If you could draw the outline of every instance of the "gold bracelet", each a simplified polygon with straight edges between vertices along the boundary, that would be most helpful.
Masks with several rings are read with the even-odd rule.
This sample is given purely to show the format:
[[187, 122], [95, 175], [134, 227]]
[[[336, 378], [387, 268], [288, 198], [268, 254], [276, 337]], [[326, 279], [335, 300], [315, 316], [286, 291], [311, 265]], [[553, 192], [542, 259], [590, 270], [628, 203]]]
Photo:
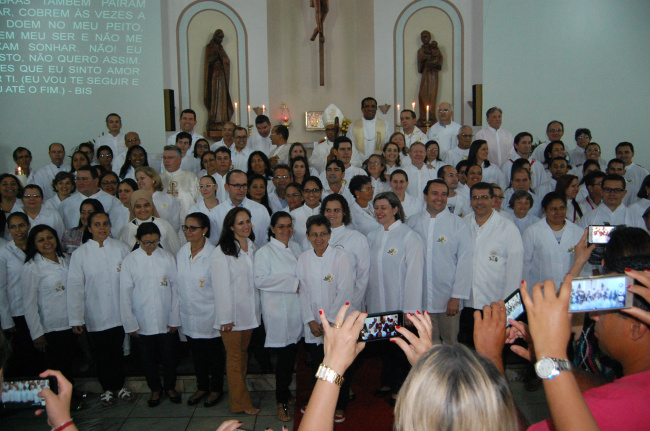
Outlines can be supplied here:
[[335, 371], [323, 363], [321, 363], [315, 375], [316, 378], [338, 385], [340, 388], [344, 381], [344, 377], [335, 372]]

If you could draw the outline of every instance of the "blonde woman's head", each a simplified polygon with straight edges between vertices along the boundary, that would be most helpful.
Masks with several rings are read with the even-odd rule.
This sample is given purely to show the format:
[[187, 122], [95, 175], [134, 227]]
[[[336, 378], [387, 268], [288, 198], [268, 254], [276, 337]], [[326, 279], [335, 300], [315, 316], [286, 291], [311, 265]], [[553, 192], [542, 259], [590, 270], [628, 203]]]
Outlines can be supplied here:
[[481, 357], [464, 346], [436, 345], [414, 365], [400, 391], [395, 410], [395, 431], [445, 430], [450, 431], [516, 430], [514, 402], [505, 378], [490, 361]]

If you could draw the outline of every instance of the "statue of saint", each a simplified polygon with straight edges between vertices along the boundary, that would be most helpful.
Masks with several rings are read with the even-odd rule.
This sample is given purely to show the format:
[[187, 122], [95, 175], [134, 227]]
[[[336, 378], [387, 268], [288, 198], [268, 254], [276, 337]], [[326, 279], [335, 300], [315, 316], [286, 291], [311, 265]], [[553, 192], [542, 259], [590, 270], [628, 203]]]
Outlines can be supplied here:
[[212, 39], [206, 47], [205, 56], [204, 104], [208, 111], [208, 118], [207, 129], [210, 131], [221, 130], [224, 123], [229, 122], [234, 112], [234, 110], [229, 91], [230, 71], [230, 60], [222, 45], [224, 34], [223, 30], [217, 29], [214, 34]]
[[315, 12], [316, 26], [312, 35], [310, 38], [311, 42], [315, 40], [316, 36], [320, 35], [319, 41], [323, 44], [325, 40], [324, 35], [324, 22], [329, 10], [329, 0], [310, 0], [310, 6], [315, 8]]
[[[432, 37], [430, 32], [425, 30], [421, 32], [422, 47], [418, 48], [417, 57], [418, 72], [422, 74], [418, 97], [419, 101], [419, 118], [418, 125], [425, 125], [428, 120], [432, 124], [436, 123], [436, 110], [437, 106], [436, 102], [438, 89], [438, 73], [441, 69], [443, 58], [436, 41], [431, 41]], [[426, 109], [427, 104], [430, 108], [429, 113], [430, 118], [426, 118], [427, 114]]]

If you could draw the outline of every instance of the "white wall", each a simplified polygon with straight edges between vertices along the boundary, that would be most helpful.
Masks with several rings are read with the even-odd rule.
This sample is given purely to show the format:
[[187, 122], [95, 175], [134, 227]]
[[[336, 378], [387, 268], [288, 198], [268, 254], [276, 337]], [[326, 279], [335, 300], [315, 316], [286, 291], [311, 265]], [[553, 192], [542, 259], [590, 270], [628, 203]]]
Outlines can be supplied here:
[[503, 127], [514, 133], [525, 130], [544, 140], [546, 124], [553, 119], [563, 120], [565, 127], [564, 142], [576, 146], [573, 137], [576, 127], [586, 127], [591, 130], [595, 141], [602, 145], [604, 159], [614, 157], [614, 147], [618, 142], [629, 141], [635, 144], [637, 163], [650, 167], [650, 152], [645, 144], [647, 137], [646, 117], [650, 111], [650, 28], [647, 24], [650, 13], [650, 2], [641, 0], [618, 1], [614, 0], [533, 1], [492, 0], [484, 3], [483, 83], [484, 111], [495, 104], [505, 110]]

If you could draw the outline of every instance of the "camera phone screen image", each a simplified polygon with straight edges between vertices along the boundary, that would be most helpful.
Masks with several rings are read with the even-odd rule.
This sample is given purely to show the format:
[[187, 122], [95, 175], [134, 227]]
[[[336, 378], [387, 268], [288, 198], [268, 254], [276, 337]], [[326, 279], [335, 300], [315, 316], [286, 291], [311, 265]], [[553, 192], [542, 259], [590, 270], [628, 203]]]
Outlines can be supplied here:
[[572, 282], [572, 287], [570, 303], [570, 312], [589, 310], [619, 309], [626, 307], [626, 276], [619, 277], [585, 279], [577, 279]]
[[396, 331], [395, 326], [399, 324], [398, 315], [397, 313], [393, 314], [387, 314], [379, 316], [367, 317], [365, 320], [360, 336], [360, 341], [368, 341], [393, 338], [399, 335]]
[[48, 379], [32, 379], [26, 380], [4, 381], [2, 388], [2, 401], [5, 408], [12, 409], [45, 407], [45, 400], [37, 395], [44, 388], [50, 388], [50, 384]]
[[511, 297], [505, 304], [506, 309], [507, 319], [511, 319], [516, 320], [525, 312], [524, 307], [522, 301], [520, 292], [515, 292], [514, 296]]
[[594, 244], [606, 244], [609, 242], [610, 236], [611, 231], [616, 227], [614, 226], [590, 226], [590, 236], [589, 243]]

